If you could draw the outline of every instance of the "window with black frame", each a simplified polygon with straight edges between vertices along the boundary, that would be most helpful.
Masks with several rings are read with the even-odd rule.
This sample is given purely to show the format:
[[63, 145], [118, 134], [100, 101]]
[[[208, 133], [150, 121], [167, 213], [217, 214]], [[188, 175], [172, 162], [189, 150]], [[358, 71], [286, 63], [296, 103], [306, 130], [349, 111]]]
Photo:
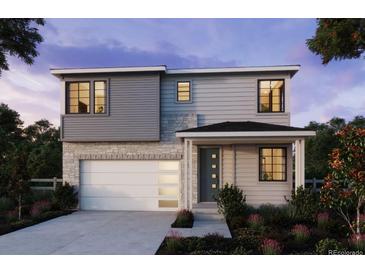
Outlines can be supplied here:
[[106, 88], [107, 86], [106, 81], [94, 81], [94, 113], [97, 114], [101, 114], [106, 113]]
[[271, 147], [261, 147], [259, 154], [259, 162], [260, 166], [259, 171], [259, 177], [260, 181], [286, 181], [287, 167], [287, 148]]
[[177, 84], [177, 102], [183, 102], [181, 103], [187, 102], [191, 102], [191, 82], [189, 81], [178, 81]]
[[90, 112], [90, 83], [88, 82], [69, 82], [67, 83], [66, 84], [66, 94], [67, 98], [66, 103], [67, 104], [66, 109], [66, 113], [73, 114], [91, 113]]
[[284, 105], [284, 80], [258, 80], [258, 112], [285, 112]]

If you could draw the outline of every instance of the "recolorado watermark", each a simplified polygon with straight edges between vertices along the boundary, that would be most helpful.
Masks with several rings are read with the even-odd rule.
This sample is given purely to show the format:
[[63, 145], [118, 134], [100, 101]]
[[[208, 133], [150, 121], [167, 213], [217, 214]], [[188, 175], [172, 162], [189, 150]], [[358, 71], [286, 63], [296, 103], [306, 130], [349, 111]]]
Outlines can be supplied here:
[[355, 251], [341, 250], [328, 250], [328, 255], [365, 255], [362, 253], [364, 252], [359, 250]]

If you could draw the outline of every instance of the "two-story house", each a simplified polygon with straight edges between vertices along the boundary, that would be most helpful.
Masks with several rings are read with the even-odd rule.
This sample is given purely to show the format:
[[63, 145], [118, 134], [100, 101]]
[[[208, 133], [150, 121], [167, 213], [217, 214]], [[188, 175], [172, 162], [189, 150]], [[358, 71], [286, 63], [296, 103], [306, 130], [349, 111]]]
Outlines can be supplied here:
[[51, 73], [61, 80], [61, 137], [63, 144], [63, 179], [79, 188], [80, 209], [107, 210], [175, 210], [179, 208], [192, 208], [199, 203], [214, 202], [214, 195], [224, 183], [235, 184], [245, 192], [248, 204], [259, 205], [264, 203], [285, 204], [285, 196], [289, 198], [293, 187], [293, 167], [295, 167], [295, 186], [304, 185], [304, 139], [316, 132], [290, 126], [290, 113], [291, 79], [299, 69], [298, 65], [285, 66], [181, 69], [169, 69], [165, 66], [67, 69], [52, 69]]

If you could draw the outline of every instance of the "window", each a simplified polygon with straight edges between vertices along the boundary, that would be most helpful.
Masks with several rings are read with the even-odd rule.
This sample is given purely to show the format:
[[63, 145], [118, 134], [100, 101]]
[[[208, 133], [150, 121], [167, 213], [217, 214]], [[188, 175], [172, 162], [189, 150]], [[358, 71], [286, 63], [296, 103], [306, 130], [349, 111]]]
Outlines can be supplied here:
[[90, 83], [88, 82], [70, 82], [66, 84], [67, 107], [67, 113], [90, 113]]
[[94, 81], [94, 112], [95, 114], [99, 114], [106, 113], [106, 85], [107, 87], [106, 81]]
[[287, 166], [286, 159], [286, 148], [278, 148], [274, 147], [272, 148], [260, 148], [259, 157], [260, 168], [259, 169], [259, 177], [260, 181], [286, 181], [286, 170]]
[[178, 81], [177, 84], [177, 102], [190, 102], [191, 100], [191, 82], [189, 81]]
[[284, 80], [259, 80], [258, 85], [259, 90], [258, 107], [258, 112], [284, 112]]

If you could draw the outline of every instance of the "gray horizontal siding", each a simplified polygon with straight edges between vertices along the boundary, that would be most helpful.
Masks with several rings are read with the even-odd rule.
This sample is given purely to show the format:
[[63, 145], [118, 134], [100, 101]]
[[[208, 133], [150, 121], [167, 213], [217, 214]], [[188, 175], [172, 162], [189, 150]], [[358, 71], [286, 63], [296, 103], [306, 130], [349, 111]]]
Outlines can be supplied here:
[[[257, 79], [266, 75], [261, 74], [253, 75], [228, 75], [217, 74], [213, 75], [183, 75], [179, 76], [173, 75], [165, 75], [161, 77], [161, 116], [168, 116], [172, 114], [185, 113], [196, 113], [198, 120], [198, 126], [227, 121], [243, 121], [247, 120], [285, 125], [290, 125], [290, 117], [288, 112], [278, 114], [264, 115], [257, 113]], [[192, 103], [182, 104], [176, 103], [176, 80], [192, 80]], [[286, 78], [288, 75], [268, 75], [267, 78]]]
[[109, 115], [100, 116], [94, 115], [70, 116], [66, 115], [62, 117], [63, 131], [63, 140], [68, 141], [158, 141], [160, 137], [160, 76], [157, 74], [143, 74], [116, 76], [109, 77]]

